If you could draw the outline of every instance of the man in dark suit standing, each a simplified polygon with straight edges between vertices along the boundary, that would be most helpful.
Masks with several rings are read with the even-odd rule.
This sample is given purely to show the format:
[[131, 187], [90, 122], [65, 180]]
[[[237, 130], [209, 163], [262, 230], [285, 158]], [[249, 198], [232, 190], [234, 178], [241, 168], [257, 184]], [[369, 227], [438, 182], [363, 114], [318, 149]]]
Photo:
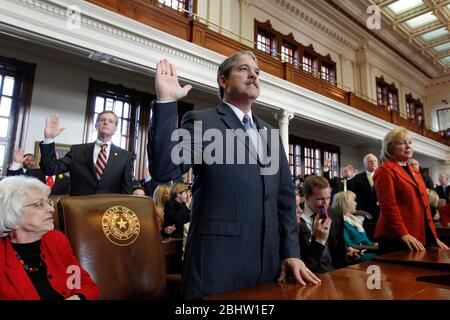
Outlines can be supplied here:
[[[173, 149], [180, 146], [180, 141], [172, 141], [171, 136], [175, 129], [177, 113], [177, 101], [187, 95], [192, 86], [181, 87], [178, 82], [175, 67], [166, 60], [162, 60], [157, 66], [156, 75], [157, 102], [153, 105], [153, 117], [149, 135], [148, 153], [150, 174], [158, 181], [164, 182], [176, 179], [193, 167], [194, 181], [192, 188], [193, 202], [191, 221], [185, 254], [185, 267], [181, 289], [183, 298], [196, 299], [203, 296], [255, 285], [265, 282], [285, 279], [287, 270], [291, 270], [299, 283], [319, 283], [319, 279], [300, 260], [296, 221], [294, 189], [285, 154], [278, 134], [274, 138], [264, 140], [262, 132], [277, 133], [267, 124], [253, 114], [251, 108], [253, 102], [259, 95], [259, 69], [254, 54], [248, 50], [233, 54], [220, 64], [218, 71], [219, 96], [222, 100], [216, 108], [190, 112], [185, 115], [182, 122], [182, 129], [176, 132], [194, 137], [192, 144], [187, 138], [181, 144], [183, 159], [173, 159]], [[203, 142], [195, 139], [197, 134], [214, 133], [222, 137], [222, 146], [216, 142], [216, 155], [223, 155], [216, 161], [208, 161], [206, 154], [211, 147], [211, 140]], [[278, 163], [278, 170], [273, 173], [261, 159], [265, 157], [249, 152], [265, 145], [271, 152], [271, 165]], [[245, 152], [244, 161], [239, 162], [236, 150]], [[237, 131], [247, 134], [245, 140]], [[277, 143], [279, 148], [272, 149]]]
[[418, 160], [412, 158], [412, 159], [409, 160], [409, 164], [415, 168], [420, 174], [421, 175], [427, 189], [434, 190], [434, 185], [431, 178], [423, 173], [420, 169], [420, 164]]
[[58, 115], [53, 115], [50, 119], [50, 121], [46, 120], [46, 124], [44, 132], [45, 140], [40, 145], [42, 156], [40, 166], [43, 171], [46, 175], [53, 175], [65, 172], [70, 172], [71, 180], [71, 195], [88, 195], [93, 194], [116, 193], [131, 194], [132, 190], [132, 157], [131, 153], [114, 145], [111, 140], [117, 129], [118, 119], [116, 115], [111, 111], [103, 111], [97, 116], [97, 120], [95, 125], [98, 133], [96, 142], [84, 144], [73, 145], [67, 154], [63, 158], [58, 160], [55, 155], [55, 149], [54, 140], [64, 129], [60, 128]]
[[332, 190], [331, 191], [331, 199], [333, 199], [334, 195], [339, 192], [344, 191], [348, 191], [351, 183], [351, 180], [354, 176], [354, 170], [353, 165], [349, 164], [342, 169], [342, 178], [336, 177], [331, 178], [331, 159], [324, 159], [324, 166], [323, 175], [328, 181]]
[[334, 211], [329, 207], [331, 195], [330, 186], [326, 178], [319, 176], [309, 176], [304, 180], [305, 202], [303, 211], [301, 215], [299, 227], [299, 240], [302, 258], [309, 269], [315, 272], [324, 273], [343, 267], [346, 263], [346, 258], [360, 258], [359, 250], [351, 248], [346, 248], [343, 232], [344, 232], [344, 224], [343, 215]]
[[438, 194], [440, 199], [445, 199], [448, 203], [449, 199], [450, 191], [450, 187], [448, 184], [448, 178], [446, 174], [440, 174], [439, 179], [440, 185], [436, 186], [436, 191]]
[[[378, 167], [378, 160], [376, 156], [372, 154], [366, 154], [363, 161], [364, 163], [365, 171], [355, 175], [351, 182], [348, 189], [356, 194], [357, 210], [361, 210], [367, 212], [372, 216], [372, 220], [370, 222], [376, 223], [378, 219], [380, 209], [378, 203], [377, 197], [374, 186], [373, 180], [373, 176], [375, 171]], [[364, 222], [364, 216], [358, 216], [358, 218]]]
[[23, 155], [23, 150], [24, 149], [20, 148], [14, 151], [14, 155], [13, 162], [9, 168], [8, 167], [7, 176], [11, 176], [22, 175], [28, 176], [36, 178], [49, 186], [51, 190], [51, 195], [61, 195], [70, 194], [70, 177], [64, 174], [60, 174], [56, 176], [47, 176], [38, 168], [34, 168], [34, 155], [30, 153]]

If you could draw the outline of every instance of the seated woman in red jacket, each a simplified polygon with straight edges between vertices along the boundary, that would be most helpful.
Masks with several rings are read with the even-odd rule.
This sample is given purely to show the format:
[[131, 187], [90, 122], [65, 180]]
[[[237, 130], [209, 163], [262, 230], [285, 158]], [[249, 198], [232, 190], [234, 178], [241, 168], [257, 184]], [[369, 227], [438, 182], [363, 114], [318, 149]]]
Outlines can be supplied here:
[[7, 177], [0, 182], [0, 245], [0, 300], [62, 300], [97, 299], [99, 292], [96, 285], [74, 256], [68, 240], [61, 232], [53, 230], [53, 202], [47, 198], [51, 191], [47, 186], [37, 179], [23, 176]]
[[428, 246], [436, 246], [442, 249], [449, 249], [446, 245], [438, 239], [431, 215], [428, 196], [424, 182], [419, 172], [407, 163], [413, 157], [412, 136], [405, 128], [399, 127], [387, 133], [382, 143], [381, 159], [384, 163], [375, 172], [373, 179], [380, 207], [380, 216], [376, 226], [375, 238], [379, 243], [379, 252], [385, 252], [403, 250], [413, 250], [422, 251]]

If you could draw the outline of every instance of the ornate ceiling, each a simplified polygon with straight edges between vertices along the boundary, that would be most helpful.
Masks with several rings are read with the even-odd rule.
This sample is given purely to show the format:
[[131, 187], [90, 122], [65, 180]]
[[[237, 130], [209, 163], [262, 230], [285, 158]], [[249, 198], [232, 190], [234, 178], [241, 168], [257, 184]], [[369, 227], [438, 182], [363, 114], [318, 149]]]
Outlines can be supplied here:
[[443, 68], [444, 73], [448, 73], [450, 69], [450, 0], [370, 0], [371, 3], [380, 7], [382, 13], [390, 24], [393, 31], [398, 33], [407, 40], [410, 44], [415, 46], [435, 64]]

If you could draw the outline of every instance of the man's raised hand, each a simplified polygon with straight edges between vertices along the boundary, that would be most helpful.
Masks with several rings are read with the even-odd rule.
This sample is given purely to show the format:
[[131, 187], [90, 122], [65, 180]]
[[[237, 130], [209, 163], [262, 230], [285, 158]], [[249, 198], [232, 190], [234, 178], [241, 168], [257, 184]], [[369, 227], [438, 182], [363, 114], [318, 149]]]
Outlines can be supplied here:
[[45, 139], [53, 139], [61, 133], [66, 128], [60, 128], [59, 121], [59, 117], [55, 114], [50, 117], [50, 120], [46, 119], [44, 134]]
[[177, 101], [185, 97], [192, 88], [191, 84], [183, 87], [180, 86], [177, 75], [176, 70], [174, 65], [170, 64], [168, 60], [165, 59], [160, 61], [157, 65], [156, 72], [156, 86], [157, 100], [159, 101], [168, 102]]

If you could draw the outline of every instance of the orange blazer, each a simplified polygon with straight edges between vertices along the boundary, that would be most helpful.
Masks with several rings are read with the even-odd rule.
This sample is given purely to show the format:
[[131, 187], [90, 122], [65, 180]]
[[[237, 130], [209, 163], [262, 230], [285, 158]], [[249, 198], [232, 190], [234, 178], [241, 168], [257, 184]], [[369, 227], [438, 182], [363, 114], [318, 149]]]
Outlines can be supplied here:
[[428, 224], [435, 238], [437, 237], [430, 210], [429, 200], [423, 180], [419, 172], [409, 165], [409, 167], [413, 175], [414, 179], [404, 170], [398, 162], [390, 160], [386, 160], [375, 172], [373, 179], [380, 207], [380, 214], [375, 231], [375, 239], [397, 239], [409, 233], [425, 245], [426, 238], [425, 231], [425, 224]]

